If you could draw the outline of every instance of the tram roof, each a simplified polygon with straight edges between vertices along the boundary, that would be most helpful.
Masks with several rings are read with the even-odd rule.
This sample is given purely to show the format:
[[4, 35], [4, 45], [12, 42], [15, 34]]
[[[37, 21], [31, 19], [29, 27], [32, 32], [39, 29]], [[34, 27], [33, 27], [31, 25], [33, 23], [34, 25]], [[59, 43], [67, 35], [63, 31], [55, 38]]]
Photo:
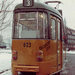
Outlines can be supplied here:
[[46, 9], [55, 13], [61, 16], [61, 15], [58, 10], [54, 8], [49, 5], [43, 3], [35, 2], [34, 1], [34, 5], [31, 7], [24, 7], [23, 4], [23, 3], [17, 5], [14, 10], [22, 8], [38, 8]]

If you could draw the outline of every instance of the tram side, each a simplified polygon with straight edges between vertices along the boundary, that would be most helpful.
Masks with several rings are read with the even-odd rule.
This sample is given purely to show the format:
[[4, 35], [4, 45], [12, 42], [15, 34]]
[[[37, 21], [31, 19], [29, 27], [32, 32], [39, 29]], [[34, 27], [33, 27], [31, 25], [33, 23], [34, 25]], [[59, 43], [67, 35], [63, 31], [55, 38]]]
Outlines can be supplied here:
[[12, 74], [17, 75], [19, 70], [21, 73], [30, 74], [35, 73], [35, 75], [45, 75], [55, 73], [57, 73], [61, 71], [63, 63], [62, 62], [63, 60], [62, 55], [63, 57], [62, 52], [62, 18], [59, 12], [55, 9], [51, 7], [46, 4], [45, 4], [34, 2], [34, 5], [32, 6], [26, 6], [26, 7], [21, 4], [17, 5], [14, 10], [14, 17], [13, 30], [12, 47]]

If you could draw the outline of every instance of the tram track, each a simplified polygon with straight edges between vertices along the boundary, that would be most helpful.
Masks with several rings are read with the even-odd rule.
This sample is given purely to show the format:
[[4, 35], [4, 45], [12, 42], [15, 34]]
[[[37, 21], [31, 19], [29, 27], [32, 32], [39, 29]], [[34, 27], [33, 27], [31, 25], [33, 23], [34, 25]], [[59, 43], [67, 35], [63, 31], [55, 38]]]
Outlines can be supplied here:
[[0, 74], [1, 74], [7, 71], [11, 70], [12, 69], [7, 69], [0, 72]]

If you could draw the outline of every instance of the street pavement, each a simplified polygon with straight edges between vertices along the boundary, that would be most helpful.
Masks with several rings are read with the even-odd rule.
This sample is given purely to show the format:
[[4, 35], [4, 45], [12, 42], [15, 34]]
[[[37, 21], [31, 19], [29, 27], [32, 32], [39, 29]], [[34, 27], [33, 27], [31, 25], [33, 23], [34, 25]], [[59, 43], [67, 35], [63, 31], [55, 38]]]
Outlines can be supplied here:
[[75, 75], [75, 54], [73, 53], [74, 54], [70, 53], [67, 53], [66, 56], [66, 60], [64, 62], [63, 68], [60, 74], [61, 75]]

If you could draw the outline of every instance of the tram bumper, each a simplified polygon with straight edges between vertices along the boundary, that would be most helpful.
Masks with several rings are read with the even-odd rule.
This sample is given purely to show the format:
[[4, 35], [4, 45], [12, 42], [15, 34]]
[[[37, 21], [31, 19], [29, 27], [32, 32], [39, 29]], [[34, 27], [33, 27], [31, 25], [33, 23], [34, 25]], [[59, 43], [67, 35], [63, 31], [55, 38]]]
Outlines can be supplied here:
[[39, 66], [14, 66], [14, 70], [16, 71], [27, 72], [39, 72]]

